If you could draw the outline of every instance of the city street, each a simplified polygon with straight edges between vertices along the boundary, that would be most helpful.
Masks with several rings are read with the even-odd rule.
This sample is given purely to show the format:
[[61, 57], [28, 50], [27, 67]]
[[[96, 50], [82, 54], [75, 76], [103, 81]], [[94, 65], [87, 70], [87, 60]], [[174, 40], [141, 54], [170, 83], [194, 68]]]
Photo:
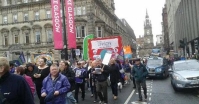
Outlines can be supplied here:
[[[166, 78], [168, 79], [147, 79], [147, 83], [148, 97], [147, 102], [138, 102], [138, 93], [131, 87], [133, 87], [132, 82], [130, 85], [126, 85], [122, 90], [123, 91], [119, 92], [118, 98], [117, 100], [113, 100], [112, 93], [110, 87], [108, 89], [109, 100], [109, 104], [199, 104], [199, 89], [193, 89], [183, 90], [179, 92], [175, 92], [172, 87], [170, 83], [170, 78]], [[90, 97], [90, 93], [87, 89], [86, 94], [86, 96], [85, 101], [81, 101], [81, 99], [79, 100], [79, 104], [85, 103], [86, 104], [92, 104], [94, 100], [95, 99]], [[38, 99], [36, 99], [36, 104], [40, 104], [38, 102]], [[78, 94], [81, 95], [81, 94], [82, 93]], [[81, 98], [81, 96], [78, 97]]]
[[147, 103], [143, 103], [135, 101], [138, 99], [137, 94], [137, 93], [132, 96], [130, 102], [128, 104], [160, 104], [199, 104], [199, 90], [193, 89], [183, 90], [179, 92], [175, 92], [172, 87], [170, 83], [170, 78], [166, 78], [168, 79], [148, 79], [147, 81], [148, 95], [148, 99]]

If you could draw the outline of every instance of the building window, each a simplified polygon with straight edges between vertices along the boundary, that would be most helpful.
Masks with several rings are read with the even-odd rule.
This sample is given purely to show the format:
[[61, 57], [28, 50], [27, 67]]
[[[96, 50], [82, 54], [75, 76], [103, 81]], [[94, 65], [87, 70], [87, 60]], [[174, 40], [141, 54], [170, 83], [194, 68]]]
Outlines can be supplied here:
[[76, 37], [79, 38], [81, 37], [81, 27], [80, 26], [76, 26]]
[[40, 0], [36, 0], [34, 1], [38, 1]]
[[14, 14], [13, 17], [13, 23], [17, 23], [18, 19], [18, 18], [17, 14]]
[[76, 26], [76, 37], [78, 38], [85, 37], [85, 33], [86, 35], [85, 30], [85, 26]]
[[36, 12], [35, 13], [35, 20], [39, 20], [39, 11], [38, 11]]
[[17, 0], [12, 0], [12, 4], [14, 5], [17, 4]]
[[52, 11], [48, 10], [46, 12], [46, 18], [49, 19], [51, 18], [51, 12]]
[[28, 3], [30, 1], [28, 0], [24, 0], [24, 3]]
[[75, 10], [74, 14], [77, 15], [85, 15], [86, 13], [86, 7], [76, 7], [75, 9], [74, 7], [74, 12]]
[[147, 39], [147, 42], [150, 43], [150, 39]]
[[8, 46], [8, 36], [6, 35], [4, 35], [4, 45], [7, 46]]
[[7, 16], [4, 16], [3, 19], [3, 24], [7, 24], [8, 23], [8, 19]]
[[28, 21], [28, 13], [24, 13], [24, 21]]
[[36, 42], [37, 44], [41, 42], [40, 38], [41, 40], [41, 35], [40, 31], [36, 31], [35, 34], [36, 38]]
[[49, 29], [47, 31], [47, 42], [50, 43], [52, 42], [52, 31], [53, 30]]
[[14, 43], [17, 44], [19, 43], [19, 36], [16, 34], [14, 34]]
[[100, 27], [96, 27], [97, 35], [97, 37], [102, 37], [102, 28]]
[[3, 6], [7, 6], [8, 5], [8, 1], [7, 0], [3, 0], [5, 1], [1, 3], [3, 3]]
[[81, 15], [81, 7], [77, 7], [76, 10], [76, 15]]
[[81, 36], [84, 37], [85, 37], [85, 26], [81, 26]]
[[86, 7], [82, 7], [82, 14], [85, 15], [86, 13]]
[[25, 43], [28, 44], [30, 43], [29, 37], [29, 33], [25, 33]]

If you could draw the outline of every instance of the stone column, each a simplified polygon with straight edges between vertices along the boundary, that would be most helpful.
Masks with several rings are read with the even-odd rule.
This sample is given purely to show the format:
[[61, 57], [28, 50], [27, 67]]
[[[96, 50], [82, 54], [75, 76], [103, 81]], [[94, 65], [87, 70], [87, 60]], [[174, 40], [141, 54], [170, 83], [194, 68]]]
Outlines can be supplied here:
[[46, 30], [43, 26], [41, 32], [41, 40], [42, 44], [47, 44], [47, 40], [46, 42], [47, 39], [46, 34]]
[[35, 43], [35, 29], [32, 29], [32, 31], [30, 31], [30, 44], [31, 42], [33, 46]]

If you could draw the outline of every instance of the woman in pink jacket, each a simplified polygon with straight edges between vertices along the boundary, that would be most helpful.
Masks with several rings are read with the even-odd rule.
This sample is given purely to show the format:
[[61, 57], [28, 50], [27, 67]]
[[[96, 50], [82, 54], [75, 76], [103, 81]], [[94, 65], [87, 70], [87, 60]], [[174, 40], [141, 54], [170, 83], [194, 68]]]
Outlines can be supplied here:
[[27, 82], [30, 87], [32, 93], [34, 96], [35, 91], [35, 87], [31, 77], [30, 77], [26, 75], [25, 74], [25, 69], [24, 68], [20, 66], [21, 67], [16, 67], [15, 72], [15, 74], [21, 75], [23, 78], [24, 76], [24, 78]]

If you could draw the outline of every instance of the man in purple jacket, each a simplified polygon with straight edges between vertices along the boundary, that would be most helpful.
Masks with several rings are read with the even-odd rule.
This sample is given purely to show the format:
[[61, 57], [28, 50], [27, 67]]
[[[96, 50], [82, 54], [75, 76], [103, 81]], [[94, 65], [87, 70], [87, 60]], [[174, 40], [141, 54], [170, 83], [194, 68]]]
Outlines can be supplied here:
[[66, 100], [65, 98], [66, 94], [70, 89], [70, 84], [67, 78], [59, 72], [58, 66], [56, 64], [52, 64], [50, 68], [50, 74], [43, 80], [43, 84], [41, 92], [42, 93], [41, 96], [46, 98], [45, 99], [46, 104], [65, 104]]

